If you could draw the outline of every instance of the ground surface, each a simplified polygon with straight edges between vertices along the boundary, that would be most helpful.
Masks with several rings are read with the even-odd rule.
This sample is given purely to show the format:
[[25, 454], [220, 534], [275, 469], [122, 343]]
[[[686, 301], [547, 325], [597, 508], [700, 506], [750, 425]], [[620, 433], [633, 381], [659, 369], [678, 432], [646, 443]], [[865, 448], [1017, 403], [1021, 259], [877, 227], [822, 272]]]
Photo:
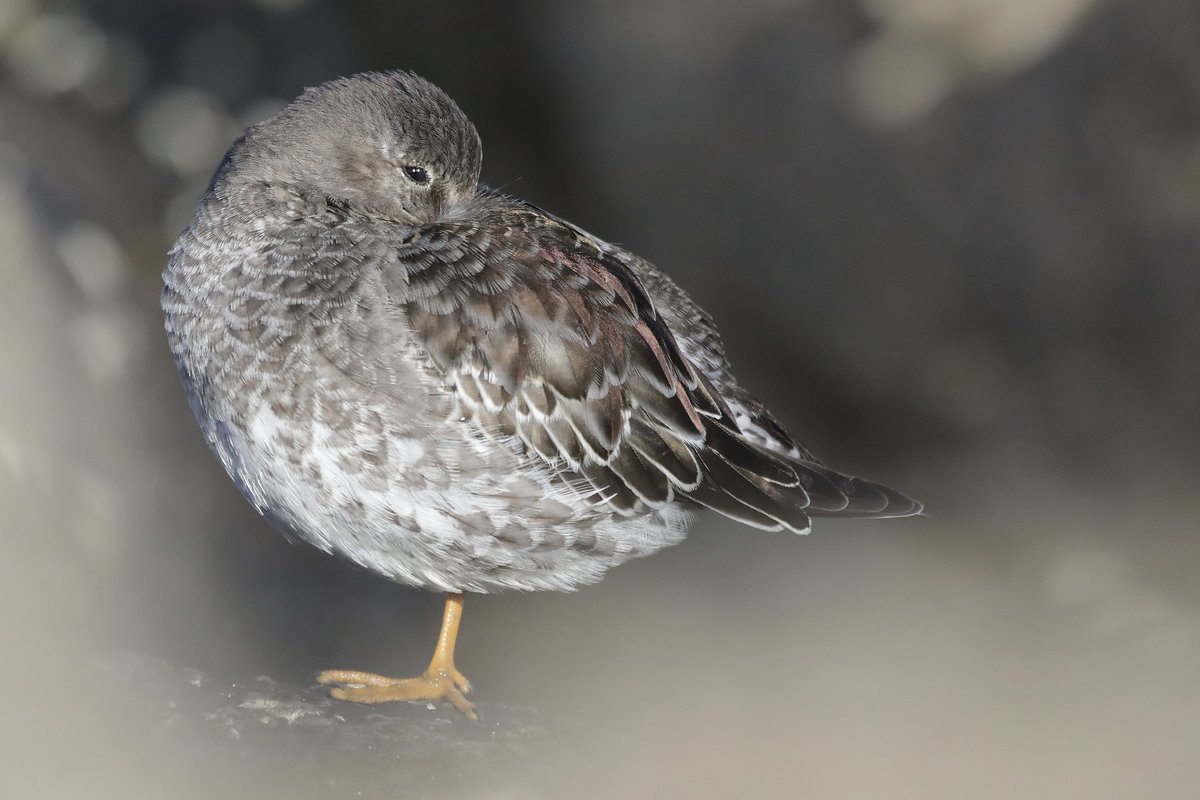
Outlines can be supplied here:
[[[155, 772], [185, 783], [190, 796], [365, 796], [422, 797], [525, 796], [555, 780], [548, 763], [536, 757], [549, 746], [550, 729], [531, 708], [482, 704], [478, 723], [467, 720], [451, 708], [409, 703], [362, 706], [331, 700], [319, 686], [284, 684], [263, 675], [245, 684], [221, 683], [196, 670], [173, 666], [161, 660], [127, 652], [97, 658], [87, 669], [99, 704], [132, 724], [124, 728], [132, 734], [113, 744], [113, 758], [155, 764]], [[119, 770], [126, 781], [133, 770]]]

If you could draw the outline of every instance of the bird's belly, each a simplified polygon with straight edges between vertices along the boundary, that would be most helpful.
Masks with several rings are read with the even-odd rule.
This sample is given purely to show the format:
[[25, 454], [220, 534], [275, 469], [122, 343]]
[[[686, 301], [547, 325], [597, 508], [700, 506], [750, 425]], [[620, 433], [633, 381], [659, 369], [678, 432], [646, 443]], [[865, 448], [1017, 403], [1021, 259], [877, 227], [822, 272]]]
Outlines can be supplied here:
[[246, 425], [225, 431], [223, 445], [214, 444], [235, 481], [258, 510], [299, 538], [402, 583], [439, 591], [566, 590], [599, 580], [607, 569], [630, 558], [646, 555], [682, 540], [691, 514], [673, 506], [635, 518], [619, 517], [584, 502], [583, 497], [501, 444], [471, 438], [460, 420], [425, 420], [411, 428], [369, 423], [332, 427], [281, 415], [265, 403], [249, 409]]

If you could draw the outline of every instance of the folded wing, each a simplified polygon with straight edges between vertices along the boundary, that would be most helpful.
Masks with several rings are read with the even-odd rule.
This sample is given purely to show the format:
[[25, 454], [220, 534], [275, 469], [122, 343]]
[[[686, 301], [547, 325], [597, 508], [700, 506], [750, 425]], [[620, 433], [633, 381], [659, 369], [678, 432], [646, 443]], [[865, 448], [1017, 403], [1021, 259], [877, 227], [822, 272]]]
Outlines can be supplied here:
[[765, 440], [747, 425], [747, 396], [724, 397], [718, 366], [694, 364], [623, 253], [530, 206], [500, 202], [470, 222], [440, 222], [407, 239], [398, 253], [407, 277], [404, 305], [412, 328], [455, 392], [463, 413], [484, 430], [518, 438], [529, 455], [593, 492], [593, 500], [630, 515], [685, 498], [761, 529], [807, 531], [811, 515], [903, 516], [921, 511], [917, 503], [886, 487], [834, 472], [814, 460], [793, 442], [764, 409], [758, 424], [778, 427], [777, 441]]

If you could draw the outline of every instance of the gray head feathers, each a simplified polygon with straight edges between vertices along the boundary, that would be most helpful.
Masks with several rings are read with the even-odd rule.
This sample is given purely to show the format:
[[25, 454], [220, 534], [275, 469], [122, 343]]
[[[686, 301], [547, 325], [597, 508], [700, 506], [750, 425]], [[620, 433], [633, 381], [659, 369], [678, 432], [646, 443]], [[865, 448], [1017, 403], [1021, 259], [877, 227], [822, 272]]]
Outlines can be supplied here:
[[274, 116], [250, 128], [229, 153], [213, 181], [216, 188], [223, 182], [257, 181], [290, 187], [306, 195], [329, 197], [368, 212], [408, 222], [426, 222], [446, 215], [448, 207], [467, 201], [477, 190], [483, 152], [477, 131], [461, 109], [440, 88], [411, 73], [396, 71], [381, 73], [364, 73], [334, 80], [308, 90]]

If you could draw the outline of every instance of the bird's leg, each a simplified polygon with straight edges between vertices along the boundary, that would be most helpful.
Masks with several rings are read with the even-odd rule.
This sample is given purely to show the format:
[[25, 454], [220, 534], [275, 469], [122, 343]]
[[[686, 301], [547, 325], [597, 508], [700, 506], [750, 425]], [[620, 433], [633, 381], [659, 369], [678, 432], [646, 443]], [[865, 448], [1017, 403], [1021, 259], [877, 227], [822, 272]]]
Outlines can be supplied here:
[[351, 670], [327, 670], [319, 674], [316, 679], [319, 684], [338, 684], [330, 690], [330, 695], [336, 699], [365, 703], [378, 703], [402, 700], [415, 701], [447, 700], [471, 719], [477, 719], [473, 705], [463, 696], [470, 691], [470, 683], [456, 668], [454, 662], [455, 645], [462, 612], [463, 596], [460, 592], [447, 594], [441, 631], [432, 659], [425, 673], [418, 677], [400, 679]]

